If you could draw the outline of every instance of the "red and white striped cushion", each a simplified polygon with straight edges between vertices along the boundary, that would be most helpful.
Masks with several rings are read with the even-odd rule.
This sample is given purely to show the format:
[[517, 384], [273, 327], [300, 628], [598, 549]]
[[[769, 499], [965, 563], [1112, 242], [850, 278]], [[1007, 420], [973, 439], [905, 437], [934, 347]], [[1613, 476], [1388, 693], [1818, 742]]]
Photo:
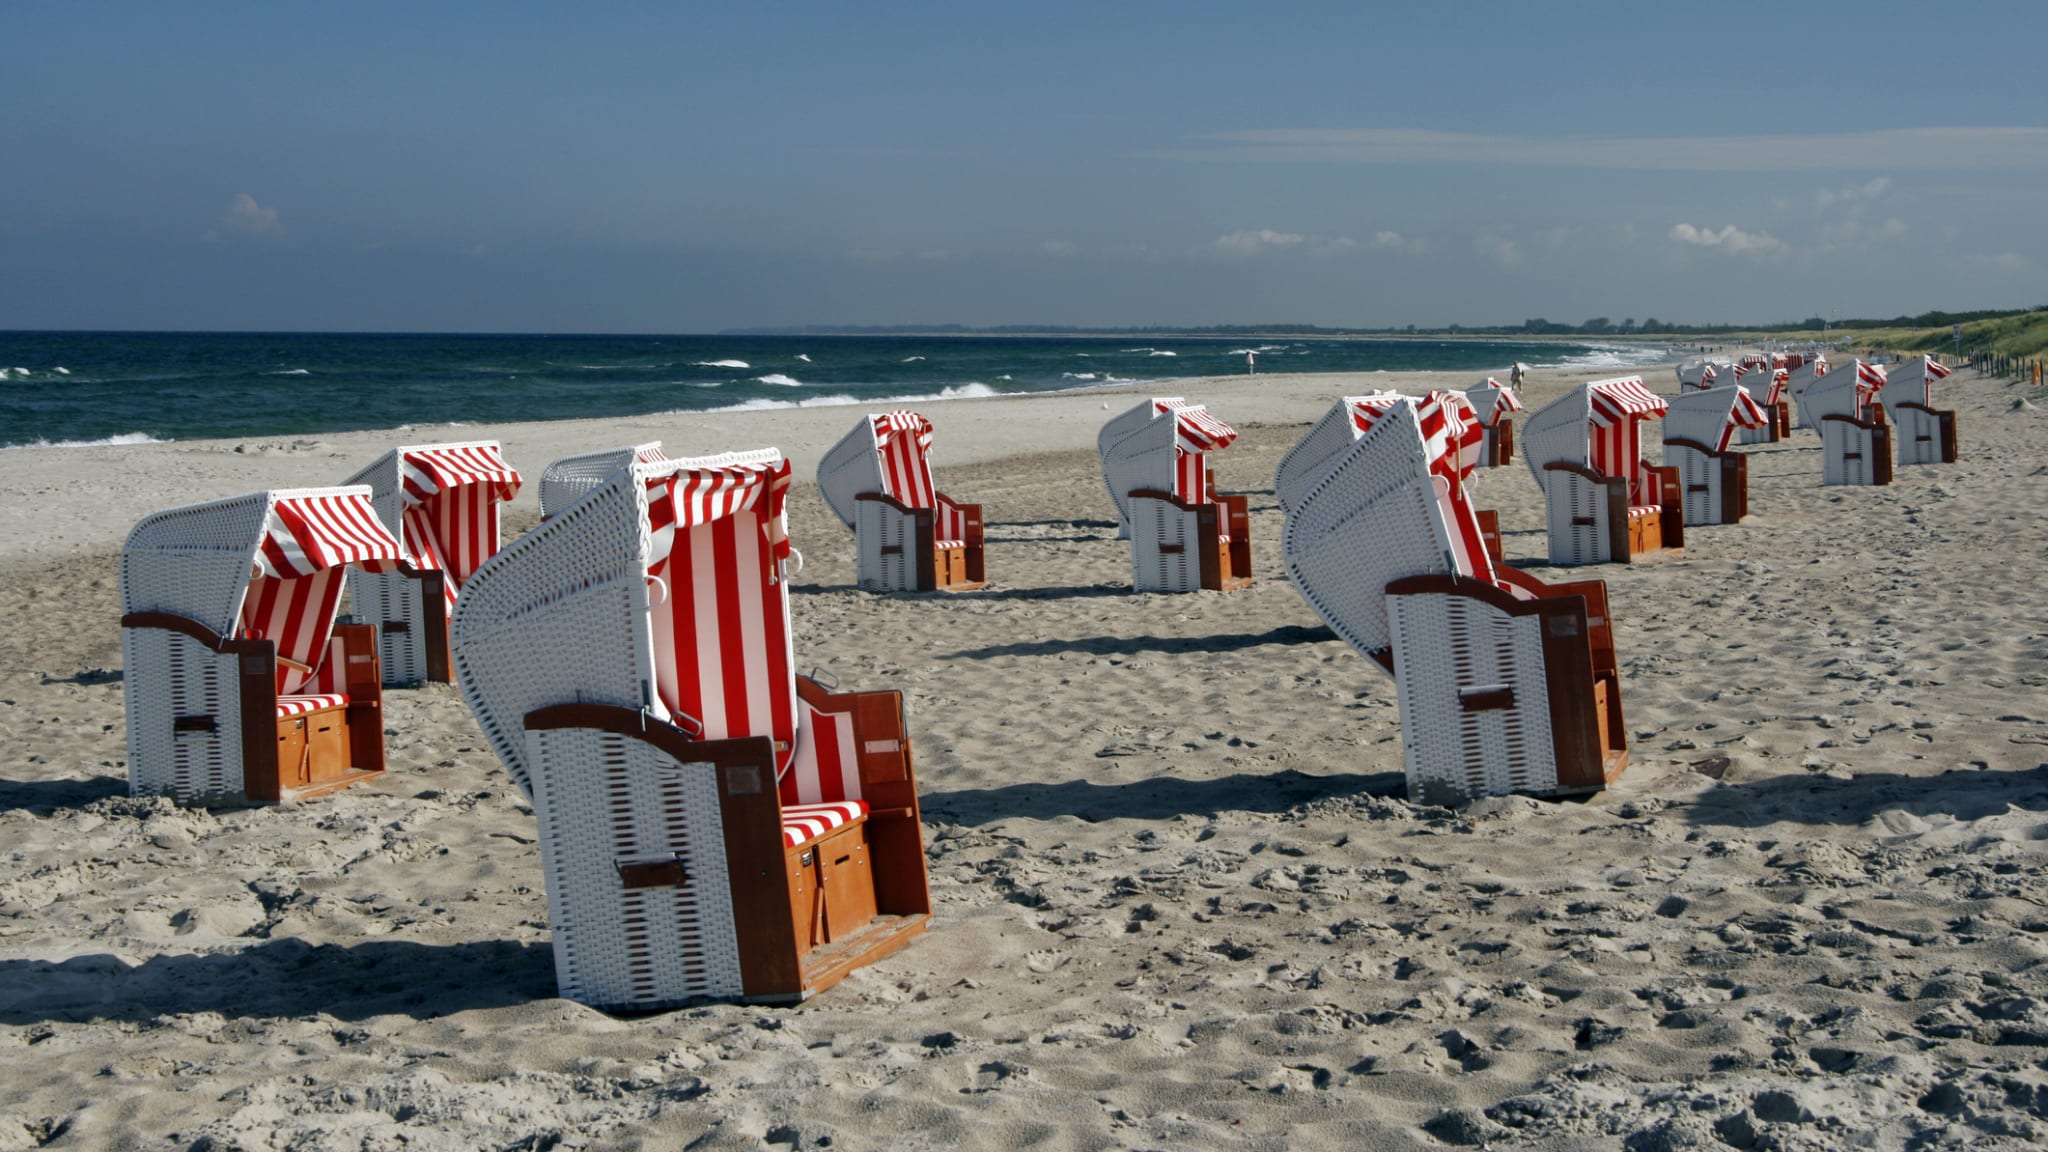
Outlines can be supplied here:
[[1628, 515], [1632, 518], [1638, 518], [1654, 514], [1660, 513], [1664, 510], [1661, 505], [1631, 505], [1628, 509]]
[[967, 515], [956, 503], [942, 496], [937, 499], [935, 510], [935, 534], [939, 539], [938, 547], [961, 546], [966, 535]]
[[666, 595], [655, 592], [652, 607], [657, 689], [664, 706], [696, 722], [700, 739], [770, 736], [778, 744], [778, 772], [786, 766], [796, 735], [794, 668], [786, 590], [780, 572], [787, 547], [783, 505], [790, 474], [786, 460], [773, 470], [752, 466], [688, 470], [661, 476], [650, 485], [649, 511], [658, 546], [649, 572], [665, 586]]
[[785, 806], [781, 815], [783, 837], [787, 846], [796, 847], [822, 836], [868, 814], [868, 805], [858, 800]]
[[281, 719], [331, 708], [346, 707], [349, 698], [344, 693], [326, 693], [313, 695], [285, 695], [277, 697], [276, 716]]

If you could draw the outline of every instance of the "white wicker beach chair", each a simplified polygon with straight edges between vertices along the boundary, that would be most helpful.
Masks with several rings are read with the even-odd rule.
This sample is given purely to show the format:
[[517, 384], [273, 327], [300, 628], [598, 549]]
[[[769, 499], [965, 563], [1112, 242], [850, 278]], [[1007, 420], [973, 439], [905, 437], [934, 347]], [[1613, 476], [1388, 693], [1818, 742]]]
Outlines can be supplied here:
[[383, 774], [384, 753], [378, 656], [371, 627], [337, 624], [347, 566], [388, 570], [403, 560], [398, 540], [380, 524], [365, 486], [263, 492], [155, 513], [138, 522], [126, 541], [121, 560], [122, 632], [130, 788], [135, 795], [167, 795], [181, 802], [280, 802], [308, 798]]
[[1686, 392], [1669, 401], [1663, 424], [1662, 462], [1676, 468], [1680, 487], [1683, 521], [1686, 526], [1738, 523], [1747, 513], [1747, 456], [1729, 449], [1738, 430], [1765, 427], [1770, 418], [1741, 386], [1731, 385]]
[[1382, 414], [1403, 398], [1400, 393], [1382, 390], [1373, 393], [1341, 397], [1283, 456], [1275, 473], [1275, 497], [1283, 511], [1292, 508], [1301, 495], [1326, 472], [1335, 459]]
[[1825, 357], [1817, 355], [1803, 358], [1796, 354], [1788, 357], [1787, 377], [1780, 395], [1790, 403], [1797, 427], [1816, 427], [1807, 421], [1802, 398], [1806, 390], [1830, 371], [1829, 364]]
[[[1236, 431], [1208, 413], [1204, 406], [1173, 402], [1109, 446], [1103, 455], [1105, 477], [1113, 492], [1121, 491], [1120, 512], [1128, 524], [1132, 543], [1133, 585], [1137, 591], [1178, 592], [1235, 590], [1252, 583], [1248, 504], [1244, 496], [1219, 496], [1206, 466], [1206, 453], [1227, 447], [1236, 437]], [[1118, 421], [1132, 419], [1127, 412]]]
[[928, 456], [933, 432], [930, 420], [912, 411], [867, 415], [821, 458], [816, 476], [820, 492], [831, 509], [856, 535], [858, 584], [873, 591], [968, 591], [981, 588], [986, 580], [983, 506], [957, 502], [936, 489]]
[[1442, 416], [1429, 402], [1402, 399], [1345, 450], [1287, 514], [1282, 545], [1289, 576], [1300, 593], [1336, 633], [1396, 677], [1409, 796], [1421, 802], [1456, 803], [1481, 795], [1515, 792], [1551, 795], [1598, 790], [1619, 776], [1627, 764], [1626, 731], [1604, 585], [1600, 580], [1549, 585], [1491, 560], [1469, 503]]
[[1714, 387], [1717, 382], [1726, 384], [1734, 367], [1732, 363], [1703, 359], [1698, 359], [1677, 365], [1676, 371], [1681, 393]]
[[1789, 370], [1762, 365], [1750, 367], [1738, 379], [1737, 383], [1766, 414], [1765, 423], [1758, 427], [1741, 429], [1737, 434], [1736, 443], [1746, 445], [1777, 442], [1789, 436], [1790, 430], [1789, 402], [1784, 398], [1784, 385], [1789, 376]]
[[1896, 429], [1898, 464], [1954, 463], [1959, 458], [1955, 411], [1932, 408], [1932, 389], [1935, 382], [1946, 378], [1953, 370], [1925, 355], [1886, 370], [1886, 400], [1883, 405]]
[[1511, 463], [1514, 453], [1514, 425], [1510, 418], [1512, 413], [1523, 410], [1524, 406], [1512, 388], [1489, 377], [1464, 393], [1483, 431], [1478, 460], [1478, 467], [1500, 467]]
[[1525, 419], [1522, 433], [1525, 462], [1545, 494], [1550, 563], [1562, 565], [1628, 561], [1651, 550], [1682, 548], [1684, 519], [1678, 475], [1674, 468], [1650, 466], [1641, 459], [1640, 424], [1666, 411], [1666, 400], [1647, 389], [1638, 376], [1584, 383]]
[[484, 732], [535, 808], [561, 995], [608, 1009], [652, 1009], [702, 999], [801, 1001], [906, 943], [929, 925], [931, 909], [912, 760], [900, 692], [841, 693], [794, 673], [786, 570], [788, 463], [775, 450], [627, 466], [503, 550], [475, 574], [454, 611], [456, 674]]
[[379, 519], [404, 547], [405, 563], [387, 572], [349, 571], [347, 582], [351, 614], [375, 630], [385, 686], [451, 681], [448, 663], [448, 613], [470, 573], [499, 548], [501, 505], [517, 494], [523, 479], [504, 459], [499, 441], [490, 440], [395, 448], [343, 482], [369, 486]]
[[1882, 368], [1857, 360], [1812, 382], [1799, 400], [1804, 422], [1820, 431], [1823, 453], [1823, 481], [1825, 485], [1887, 485], [1892, 479], [1891, 432], [1883, 405], [1876, 399], [1886, 384], [1886, 374]]
[[644, 444], [601, 449], [560, 458], [547, 465], [542, 474], [539, 492], [541, 511], [544, 519], [557, 513], [600, 485], [619, 469], [634, 463], [657, 463], [667, 460], [660, 441], [652, 441]]
[[1143, 484], [1130, 482], [1138, 478], [1126, 474], [1134, 467], [1142, 466], [1143, 461], [1117, 455], [1113, 464], [1113, 449], [1127, 437], [1149, 424], [1158, 416], [1187, 403], [1183, 397], [1153, 397], [1132, 407], [1106, 422], [1098, 434], [1098, 452], [1106, 485], [1118, 514], [1119, 525], [1118, 539], [1129, 539], [1130, 521], [1126, 497], [1129, 490]]

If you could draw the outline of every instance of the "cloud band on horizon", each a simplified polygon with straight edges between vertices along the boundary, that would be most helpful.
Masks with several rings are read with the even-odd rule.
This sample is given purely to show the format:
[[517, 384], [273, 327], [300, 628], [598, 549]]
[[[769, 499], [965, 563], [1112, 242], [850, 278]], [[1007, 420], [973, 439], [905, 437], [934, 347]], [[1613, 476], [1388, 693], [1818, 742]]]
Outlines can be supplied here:
[[1414, 129], [1270, 129], [1217, 133], [1199, 138], [1211, 146], [1153, 154], [1175, 158], [1275, 163], [1477, 164], [1683, 171], [1785, 171], [1943, 169], [2002, 169], [2048, 167], [2048, 127], [1977, 126], [1912, 128], [1829, 134], [1684, 137], [1550, 137], [1461, 133]]

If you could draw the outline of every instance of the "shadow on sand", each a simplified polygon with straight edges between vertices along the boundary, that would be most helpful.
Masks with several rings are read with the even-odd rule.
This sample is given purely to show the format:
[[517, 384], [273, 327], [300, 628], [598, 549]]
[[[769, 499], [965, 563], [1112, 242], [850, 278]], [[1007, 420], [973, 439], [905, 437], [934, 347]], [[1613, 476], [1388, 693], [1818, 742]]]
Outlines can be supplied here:
[[[1776, 777], [1708, 791], [1684, 810], [1687, 823], [1710, 827], [1756, 828], [1782, 822], [1860, 826], [1886, 811], [1904, 811], [1922, 819], [1943, 814], [1965, 822], [2003, 813], [2012, 808], [2048, 814], [2048, 763], [2027, 771], [1953, 770], [1931, 777], [1912, 777], [1889, 773], [1872, 773], [1841, 780], [1825, 777]], [[2036, 833], [2048, 839], [2048, 822]]]
[[1212, 816], [1225, 812], [1282, 813], [1307, 803], [1335, 797], [1364, 795], [1387, 797], [1405, 795], [1405, 777], [1401, 772], [1314, 775], [1289, 770], [1268, 774], [1240, 774], [1200, 781], [1161, 777], [1121, 784], [1100, 784], [1080, 779], [1053, 783], [1024, 783], [988, 788], [925, 792], [920, 802], [926, 816], [967, 825], [980, 825], [1015, 817], [1042, 820], [1071, 816], [1091, 823], [1111, 819], [1161, 820], [1181, 815]]
[[556, 996], [551, 948], [546, 944], [497, 941], [444, 945], [378, 940], [347, 946], [278, 938], [230, 952], [163, 954], [135, 964], [110, 954], [82, 955], [64, 961], [0, 960], [0, 1023], [17, 1026], [49, 1021], [145, 1021], [162, 1015], [213, 1012], [232, 1017], [301, 1017], [317, 1013], [348, 1021], [395, 1013], [425, 1019], [476, 1009], [508, 1006]]
[[14, 780], [0, 779], [0, 811], [27, 811], [39, 816], [48, 816], [58, 809], [80, 808], [98, 800], [114, 796], [125, 796], [128, 792], [128, 781], [123, 777], [97, 775], [83, 779]]
[[1071, 653], [1094, 655], [1131, 655], [1142, 653], [1206, 652], [1213, 653], [1233, 652], [1262, 646], [1313, 643], [1337, 640], [1335, 634], [1327, 626], [1284, 625], [1263, 633], [1192, 636], [1089, 637], [1021, 642], [964, 650], [942, 658], [947, 659], [979, 659], [1001, 656], [1041, 656]]

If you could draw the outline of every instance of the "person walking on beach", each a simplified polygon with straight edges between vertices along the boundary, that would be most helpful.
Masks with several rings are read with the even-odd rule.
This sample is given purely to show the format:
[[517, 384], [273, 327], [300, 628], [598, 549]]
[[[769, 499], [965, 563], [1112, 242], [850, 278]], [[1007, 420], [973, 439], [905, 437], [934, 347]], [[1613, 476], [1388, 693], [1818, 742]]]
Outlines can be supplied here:
[[1256, 374], [1256, 369], [1255, 363], [1256, 355], [1256, 350], [1247, 350], [1245, 354], [1247, 359], [1247, 370], [1248, 374]]
[[1526, 370], [1524, 364], [1518, 361], [1512, 364], [1510, 374], [1510, 382], [1512, 386], [1518, 389], [1522, 386]]

